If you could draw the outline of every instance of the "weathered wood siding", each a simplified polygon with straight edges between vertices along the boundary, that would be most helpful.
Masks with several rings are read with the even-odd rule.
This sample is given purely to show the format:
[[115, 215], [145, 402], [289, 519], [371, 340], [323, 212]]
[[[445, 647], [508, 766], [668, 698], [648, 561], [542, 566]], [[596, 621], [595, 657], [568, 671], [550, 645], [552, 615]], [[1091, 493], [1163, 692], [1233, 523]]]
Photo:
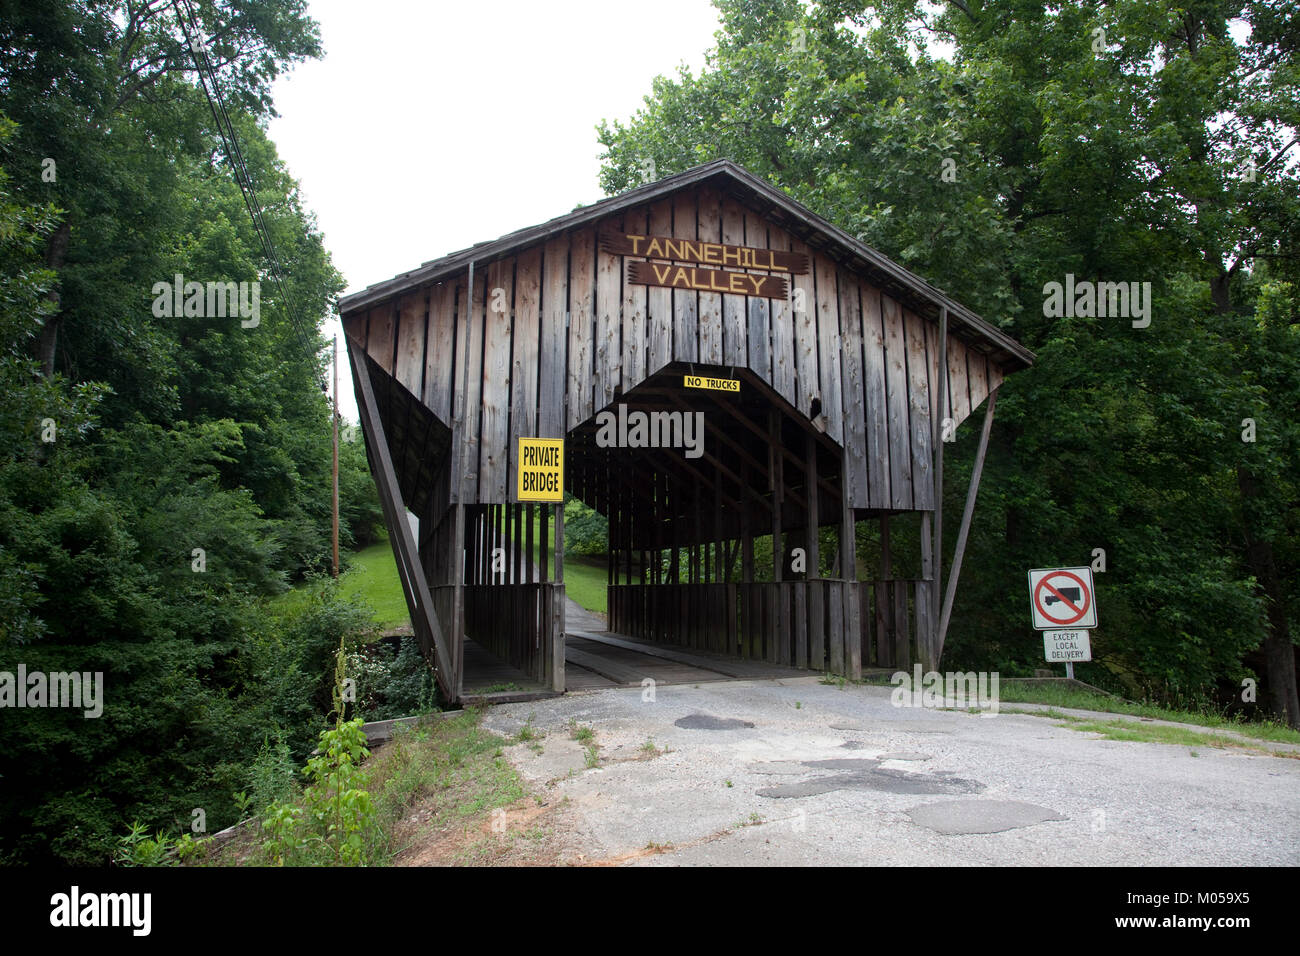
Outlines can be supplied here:
[[[520, 436], [561, 437], [672, 363], [690, 363], [725, 374], [730, 366], [748, 368], [805, 416], [819, 399], [825, 433], [848, 450], [845, 483], [852, 508], [932, 511], [935, 499], [932, 476], [933, 438], [943, 432], [935, 417], [960, 425], [1003, 379], [1002, 369], [950, 331], [948, 353], [940, 362], [936, 323], [917, 315], [875, 285], [720, 191], [703, 186], [626, 211], [494, 261], [477, 263], [472, 298], [463, 274], [344, 316], [345, 333], [457, 435], [451, 443], [451, 501], [459, 500], [462, 474], [466, 504], [513, 500], [517, 442]], [[602, 252], [597, 237], [604, 231], [668, 236], [807, 253], [809, 273], [791, 276], [786, 299], [652, 287], [627, 282], [627, 261], [643, 261]], [[948, 408], [936, 410], [940, 370], [948, 376]]]

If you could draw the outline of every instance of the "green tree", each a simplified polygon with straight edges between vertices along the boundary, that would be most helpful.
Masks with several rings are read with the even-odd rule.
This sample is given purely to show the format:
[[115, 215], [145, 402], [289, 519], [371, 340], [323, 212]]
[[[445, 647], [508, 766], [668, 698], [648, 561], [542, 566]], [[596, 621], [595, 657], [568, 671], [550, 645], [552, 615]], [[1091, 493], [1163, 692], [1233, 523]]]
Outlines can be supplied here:
[[[232, 822], [259, 744], [269, 734], [305, 757], [328, 711], [330, 649], [367, 626], [364, 609], [339, 601], [331, 585], [318, 582], [292, 610], [270, 602], [289, 583], [329, 563], [330, 423], [319, 329], [343, 283], [325, 253], [319, 231], [265, 133], [271, 80], [295, 61], [320, 54], [316, 27], [297, 0], [27, 4], [0, 0], [0, 100], [13, 122], [0, 120], [0, 411], [0, 668], [104, 673], [106, 688], [102, 717], [46, 708], [0, 724], [0, 859], [102, 863], [133, 819], [152, 830], [187, 828], [193, 808], [205, 808], [210, 828]], [[285, 281], [275, 283], [184, 44], [176, 10], [193, 11], [210, 53]], [[248, 329], [236, 318], [156, 315], [154, 286], [178, 274], [197, 281], [261, 281], [261, 323]], [[343, 455], [345, 531], [364, 532], [372, 518], [363, 456]]]
[[[776, 0], [717, 0], [723, 26], [702, 74], [657, 79], [644, 107], [627, 123], [602, 123], [603, 185], [610, 192], [717, 157], [730, 157], [773, 181], [819, 213], [930, 279], [1036, 350], [1040, 361], [1005, 384], [949, 646], [951, 660], [1027, 669], [1038, 654], [1024, 625], [1023, 568], [1059, 562], [1082, 563], [1100, 546], [1109, 556], [1095, 678], [1174, 700], [1236, 699], [1248, 663], [1264, 679], [1271, 709], [1295, 724], [1294, 603], [1281, 582], [1295, 579], [1294, 452], [1284, 425], [1294, 401], [1288, 361], [1262, 361], [1266, 351], [1294, 348], [1291, 294], [1280, 287], [1259, 304], [1264, 275], [1295, 279], [1300, 200], [1296, 168], [1298, 18], [1293, 6], [1248, 0], [1184, 5], [1076, 0], [1047, 7], [1026, 0], [933, 4], [902, 0], [801, 4]], [[1043, 286], [1069, 273], [1081, 279], [1152, 283], [1152, 322], [1046, 315]], [[945, 511], [959, 514], [973, 426], [966, 426], [949, 467]], [[1270, 444], [1241, 442], [1239, 422], [1254, 408], [1271, 424]]]

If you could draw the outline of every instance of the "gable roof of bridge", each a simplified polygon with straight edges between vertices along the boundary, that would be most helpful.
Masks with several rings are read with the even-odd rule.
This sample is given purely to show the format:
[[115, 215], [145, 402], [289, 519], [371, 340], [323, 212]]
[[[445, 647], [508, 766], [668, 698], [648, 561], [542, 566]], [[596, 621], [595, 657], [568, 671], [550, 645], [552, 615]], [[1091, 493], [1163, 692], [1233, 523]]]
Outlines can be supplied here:
[[710, 185], [730, 193], [804, 242], [864, 276], [926, 318], [936, 319], [941, 307], [947, 307], [950, 333], [976, 345], [1008, 372], [1027, 367], [1034, 362], [1034, 354], [1010, 336], [918, 276], [816, 214], [728, 159], [719, 159], [577, 209], [565, 215], [447, 255], [339, 300], [341, 315], [365, 309], [410, 290], [458, 274], [474, 263], [476, 268], [557, 235], [629, 209], [656, 201], [689, 187]]

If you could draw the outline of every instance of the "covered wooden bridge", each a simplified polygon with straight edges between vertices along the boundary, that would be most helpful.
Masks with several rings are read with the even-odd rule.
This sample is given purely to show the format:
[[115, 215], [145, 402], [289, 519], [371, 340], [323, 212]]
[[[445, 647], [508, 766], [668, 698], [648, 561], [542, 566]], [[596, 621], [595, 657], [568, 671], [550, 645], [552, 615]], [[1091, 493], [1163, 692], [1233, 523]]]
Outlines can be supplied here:
[[[565, 690], [563, 505], [521, 500], [566, 490], [609, 518], [609, 630], [628, 639], [857, 677], [865, 668], [939, 663], [998, 386], [1006, 375], [1032, 363], [1032, 353], [967, 309], [731, 162], [716, 161], [432, 262], [340, 301], [365, 438], [414, 626], [446, 696], [461, 699], [484, 652], [553, 692]], [[976, 463], [949, 571], [941, 577], [943, 438], [987, 400]], [[919, 561], [912, 577], [894, 576], [889, 543], [889, 517], [908, 512], [919, 522]], [[854, 524], [879, 521], [880, 566], [857, 567]], [[819, 542], [818, 528], [835, 529], [830, 548]]]

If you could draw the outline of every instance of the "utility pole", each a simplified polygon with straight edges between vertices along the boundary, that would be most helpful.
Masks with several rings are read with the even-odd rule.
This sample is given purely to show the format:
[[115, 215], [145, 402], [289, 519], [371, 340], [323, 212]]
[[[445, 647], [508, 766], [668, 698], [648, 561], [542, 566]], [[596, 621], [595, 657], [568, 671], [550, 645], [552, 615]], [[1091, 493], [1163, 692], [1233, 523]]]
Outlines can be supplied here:
[[338, 339], [336, 334], [333, 345], [333, 364], [332, 433], [333, 456], [332, 471], [332, 576], [337, 579], [339, 572], [339, 423], [338, 400]]

